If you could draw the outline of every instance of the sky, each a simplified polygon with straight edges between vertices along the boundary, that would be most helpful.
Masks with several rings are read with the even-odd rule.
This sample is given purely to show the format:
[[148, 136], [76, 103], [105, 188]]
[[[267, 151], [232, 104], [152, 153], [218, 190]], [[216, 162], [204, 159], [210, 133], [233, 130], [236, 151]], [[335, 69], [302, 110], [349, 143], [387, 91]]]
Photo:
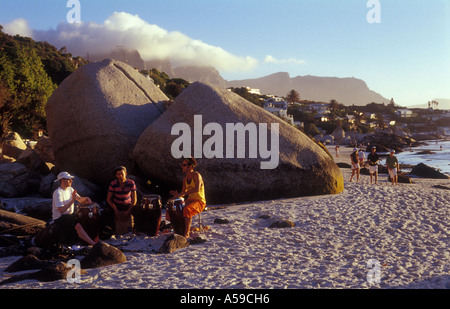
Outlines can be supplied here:
[[413, 106], [426, 103], [434, 99], [450, 99], [450, 1], [444, 0], [195, 0], [0, 0], [0, 23], [6, 33], [28, 36], [38, 41], [46, 41], [59, 48], [66, 46], [69, 52], [85, 57], [87, 53], [123, 46], [137, 48], [144, 60], [168, 58], [174, 66], [191, 64], [215, 66], [226, 80], [235, 80], [260, 77], [279, 72], [288, 72], [291, 77], [308, 75], [321, 76], [352, 77], [364, 80], [370, 89], [402, 106]]

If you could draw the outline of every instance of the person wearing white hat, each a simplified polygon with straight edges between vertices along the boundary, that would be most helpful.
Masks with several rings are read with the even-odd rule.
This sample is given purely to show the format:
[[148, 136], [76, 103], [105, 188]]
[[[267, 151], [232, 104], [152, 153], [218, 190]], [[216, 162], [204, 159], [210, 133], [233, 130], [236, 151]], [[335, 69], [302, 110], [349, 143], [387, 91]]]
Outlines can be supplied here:
[[81, 197], [72, 186], [74, 176], [70, 175], [67, 171], [59, 173], [55, 182], [59, 182], [59, 186], [53, 193], [52, 206], [53, 210], [52, 214], [53, 222], [61, 224], [64, 230], [70, 233], [73, 228], [75, 229], [79, 237], [90, 245], [94, 245], [95, 243], [86, 232], [77, 220], [75, 210], [75, 201], [88, 205], [93, 203], [88, 197]]
[[360, 168], [364, 167], [364, 163], [365, 155], [364, 151], [361, 149], [358, 150], [358, 155], [360, 166]]
[[399, 164], [398, 161], [397, 157], [393, 154], [395, 154], [395, 150], [392, 149], [391, 148], [389, 157], [386, 158], [386, 163], [392, 183], [392, 185], [397, 185], [398, 183]]

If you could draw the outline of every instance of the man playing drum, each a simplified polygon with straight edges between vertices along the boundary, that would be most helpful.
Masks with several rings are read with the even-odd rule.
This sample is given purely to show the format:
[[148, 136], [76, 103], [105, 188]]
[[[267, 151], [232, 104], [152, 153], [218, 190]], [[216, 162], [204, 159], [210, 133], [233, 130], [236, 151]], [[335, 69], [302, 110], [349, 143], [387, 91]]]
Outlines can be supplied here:
[[184, 237], [188, 238], [190, 233], [190, 228], [192, 220], [194, 216], [200, 213], [205, 209], [206, 205], [206, 201], [204, 189], [204, 183], [202, 177], [198, 172], [194, 171], [194, 169], [197, 165], [197, 161], [192, 157], [184, 160], [181, 165], [182, 171], [185, 175], [181, 192], [175, 191], [170, 191], [173, 200], [187, 195], [187, 199], [185, 201], [185, 206], [183, 209], [183, 214], [185, 225], [185, 233]]
[[74, 228], [80, 238], [90, 245], [94, 245], [95, 243], [77, 220], [74, 203], [77, 201], [86, 204], [92, 204], [92, 201], [87, 197], [83, 197], [79, 196], [76, 190], [72, 187], [73, 176], [66, 172], [59, 173], [55, 182], [59, 181], [60, 185], [54, 192], [52, 202], [53, 211], [52, 214], [53, 222], [61, 225], [63, 229], [69, 234]]
[[121, 235], [125, 234], [131, 230], [132, 226], [131, 212], [134, 205], [136, 205], [137, 199], [136, 186], [134, 181], [130, 179], [127, 179], [127, 172], [125, 167], [119, 166], [114, 169], [115, 179], [111, 183], [108, 190], [107, 203], [110, 205], [114, 212], [115, 222], [115, 231], [117, 235]]

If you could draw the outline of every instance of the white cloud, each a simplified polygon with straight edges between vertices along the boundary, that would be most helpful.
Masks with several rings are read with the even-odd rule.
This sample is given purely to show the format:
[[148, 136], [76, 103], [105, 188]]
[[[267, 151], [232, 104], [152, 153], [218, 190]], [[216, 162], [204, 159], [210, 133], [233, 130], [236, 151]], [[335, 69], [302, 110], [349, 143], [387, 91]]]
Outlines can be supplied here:
[[33, 33], [26, 20], [22, 18], [18, 18], [7, 24], [3, 26], [3, 32], [12, 35], [18, 35], [26, 37], [31, 37]]
[[286, 59], [282, 59], [280, 60], [270, 55], [267, 55], [264, 60], [265, 63], [285, 64], [290, 64], [299, 65], [304, 64], [307, 62], [304, 60], [300, 60], [290, 57], [292, 58]]
[[[137, 49], [144, 60], [169, 59], [174, 66], [185, 65], [193, 65], [212, 66], [221, 71], [250, 71], [258, 65], [258, 61], [252, 57], [243, 57], [234, 55], [219, 47], [210, 45], [199, 40], [195, 40], [180, 32], [174, 31], [170, 32], [156, 25], [151, 24], [145, 21], [138, 16], [122, 12], [115, 12], [102, 24], [92, 23], [60, 23], [56, 29], [34, 31], [32, 36], [35, 40], [48, 42], [58, 48], [65, 46], [73, 55], [85, 57], [88, 52], [92, 54], [102, 52], [108, 52], [119, 46], [123, 46], [129, 49]], [[22, 29], [22, 34], [32, 34], [25, 31], [28, 27], [25, 20], [17, 20], [7, 26], [18, 29]]]

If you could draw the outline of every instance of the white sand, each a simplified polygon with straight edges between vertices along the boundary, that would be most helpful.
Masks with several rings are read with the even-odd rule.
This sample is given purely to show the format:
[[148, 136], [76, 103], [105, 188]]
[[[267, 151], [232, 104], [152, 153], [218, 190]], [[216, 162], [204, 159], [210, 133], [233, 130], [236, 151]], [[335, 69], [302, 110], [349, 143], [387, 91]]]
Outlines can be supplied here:
[[[30, 280], [0, 287], [5, 288], [114, 288], [142, 288], [197, 289], [306, 288], [450, 288], [450, 215], [450, 191], [431, 188], [435, 184], [450, 185], [450, 180], [415, 179], [415, 184], [403, 184], [393, 187], [387, 181], [387, 175], [380, 175], [379, 185], [369, 185], [369, 176], [362, 175], [359, 183], [348, 183], [351, 173], [349, 169], [343, 169], [346, 187], [343, 193], [337, 195], [284, 199], [228, 206], [222, 209], [211, 209], [202, 214], [202, 221], [212, 229], [202, 235], [207, 239], [206, 243], [193, 245], [166, 255], [156, 254], [151, 250], [157, 250], [168, 235], [154, 237], [127, 237], [107, 242], [117, 245], [123, 244], [128, 261], [123, 264], [89, 270], [87, 275], [83, 275], [80, 284], [72, 284], [62, 281], [43, 283]], [[275, 219], [289, 219], [297, 225], [293, 228], [273, 229], [267, 228]], [[366, 265], [373, 259], [379, 262], [380, 283], [369, 283], [366, 275], [376, 273], [375, 264]], [[3, 270], [19, 257], [0, 258], [0, 279], [6, 278]], [[341, 146], [341, 157], [337, 161], [349, 162], [349, 150]], [[230, 220], [229, 224], [221, 225], [212, 223], [216, 217]], [[272, 215], [271, 219], [258, 218], [264, 214]]]

